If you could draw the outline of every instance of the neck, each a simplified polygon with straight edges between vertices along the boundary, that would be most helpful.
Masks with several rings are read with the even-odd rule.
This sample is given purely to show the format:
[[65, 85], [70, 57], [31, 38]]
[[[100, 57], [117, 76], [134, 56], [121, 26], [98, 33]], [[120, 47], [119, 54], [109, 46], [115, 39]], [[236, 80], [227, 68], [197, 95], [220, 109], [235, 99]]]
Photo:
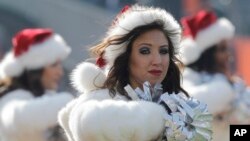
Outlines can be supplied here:
[[142, 84], [144, 83], [139, 83], [141, 82], [137, 81], [134, 79], [130, 77], [129, 80], [129, 82], [132, 88], [135, 89], [138, 87], [142, 89]]

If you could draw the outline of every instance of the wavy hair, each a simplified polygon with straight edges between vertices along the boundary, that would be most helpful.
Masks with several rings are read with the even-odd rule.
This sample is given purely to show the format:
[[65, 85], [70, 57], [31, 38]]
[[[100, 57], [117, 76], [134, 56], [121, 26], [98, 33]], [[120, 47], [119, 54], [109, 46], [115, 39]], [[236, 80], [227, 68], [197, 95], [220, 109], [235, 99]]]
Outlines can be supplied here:
[[104, 39], [103, 42], [92, 48], [91, 49], [92, 53], [96, 55], [102, 55], [104, 52], [105, 48], [109, 46], [110, 45], [114, 45], [121, 44], [125, 42], [128, 42], [128, 44], [125, 52], [120, 55], [115, 59], [114, 64], [110, 69], [106, 80], [103, 87], [101, 88], [108, 88], [110, 92], [111, 96], [114, 96], [116, 91], [120, 93], [120, 94], [129, 98], [129, 97], [124, 89], [124, 88], [128, 83], [129, 85], [129, 72], [127, 68], [129, 67], [129, 59], [131, 55], [132, 45], [135, 40], [141, 35], [146, 32], [152, 30], [157, 29], [163, 32], [167, 39], [169, 43], [169, 50], [170, 62], [168, 71], [166, 76], [162, 82], [163, 90], [163, 92], [173, 93], [177, 93], [182, 92], [188, 96], [187, 92], [181, 87], [181, 74], [180, 69], [178, 65], [183, 66], [183, 63], [176, 57], [177, 53], [176, 48], [174, 48], [169, 37], [171, 34], [175, 34], [176, 33], [167, 32], [164, 30], [163, 23], [160, 21], [156, 21], [154, 22], [146, 25], [140, 26], [135, 28], [127, 34], [120, 36], [113, 37], [108, 39]]

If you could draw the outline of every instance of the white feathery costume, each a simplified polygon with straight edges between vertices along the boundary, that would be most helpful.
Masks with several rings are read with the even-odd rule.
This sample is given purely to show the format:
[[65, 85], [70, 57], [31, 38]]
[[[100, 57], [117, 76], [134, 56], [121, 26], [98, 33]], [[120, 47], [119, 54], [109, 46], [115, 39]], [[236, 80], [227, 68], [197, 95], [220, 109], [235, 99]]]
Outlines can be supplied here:
[[[192, 69], [187, 67], [184, 71], [183, 76], [183, 87], [190, 95], [204, 103], [208, 104], [208, 110], [214, 115], [213, 132], [214, 132], [213, 141], [229, 141], [229, 129], [230, 121], [232, 125], [233, 124], [232, 120], [237, 121], [235, 124], [249, 123], [250, 121], [246, 118], [250, 118], [250, 112], [247, 108], [250, 102], [250, 92], [244, 85], [243, 81], [239, 80], [234, 84], [230, 84], [225, 75], [220, 73], [210, 74], [206, 72], [197, 72]], [[185, 65], [191, 64], [198, 60], [201, 54], [207, 49], [217, 44], [221, 41], [226, 39], [230, 39], [233, 37], [235, 28], [230, 21], [225, 18], [221, 18], [217, 19], [216, 15], [214, 13], [206, 11], [201, 11], [195, 15], [190, 17], [186, 17], [182, 19], [182, 23], [184, 28], [184, 37], [182, 41], [180, 46], [181, 58]], [[246, 101], [240, 100], [244, 96]], [[235, 114], [238, 109], [238, 115]]]
[[[65, 92], [58, 93], [49, 90], [45, 92], [45, 94], [39, 97], [35, 97], [31, 92], [23, 89], [17, 89], [7, 93], [0, 98], [0, 140], [5, 141], [47, 141], [51, 134], [48, 130], [57, 125], [57, 115], [60, 109], [74, 97], [70, 94]], [[0, 64], [0, 72], [1, 79], [16, 77], [20, 76], [25, 70], [30, 70], [39, 69], [54, 63], [59, 59], [63, 60], [67, 57], [71, 50], [66, 44], [60, 35], [54, 33], [49, 29], [25, 29], [19, 32], [13, 39], [13, 48], [4, 58]]]
[[[64, 129], [69, 140], [73, 141], [142, 141], [157, 140], [161, 141], [165, 130], [166, 118], [166, 110], [159, 104], [141, 99], [139, 100], [133, 89], [125, 89], [134, 101], [130, 101], [124, 96], [116, 92], [116, 96], [112, 97], [111, 96], [108, 89], [101, 89], [97, 86], [102, 86], [106, 80], [106, 76], [102, 69], [91, 63], [84, 62], [77, 66], [72, 75], [73, 86], [80, 92], [83, 93], [79, 98], [71, 102], [59, 112], [59, 123]], [[156, 8], [135, 5], [130, 8], [126, 7], [126, 11], [120, 14], [115, 24], [111, 28], [106, 37], [110, 37], [118, 35], [124, 35], [128, 33], [136, 27], [146, 25], [156, 21], [161, 21], [164, 25], [164, 30], [165, 30], [174, 34], [169, 35], [171, 41], [176, 49], [178, 48], [181, 37], [181, 28], [175, 19], [168, 13], [164, 10]], [[103, 56], [106, 61], [106, 69], [112, 67], [115, 60], [118, 56], [126, 51], [128, 41], [124, 43], [116, 45], [111, 45], [105, 48], [104, 56]], [[174, 125], [170, 124], [169, 127]]]

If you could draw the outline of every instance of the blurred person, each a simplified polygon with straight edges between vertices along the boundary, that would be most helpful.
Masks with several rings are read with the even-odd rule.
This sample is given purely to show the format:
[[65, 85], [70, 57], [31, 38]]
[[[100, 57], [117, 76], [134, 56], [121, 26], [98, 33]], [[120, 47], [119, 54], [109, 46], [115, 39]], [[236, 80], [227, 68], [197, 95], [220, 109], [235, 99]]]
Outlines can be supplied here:
[[34, 28], [30, 29], [28, 28], [22, 30], [15, 35], [12, 40], [13, 48], [6, 55], [3, 59], [0, 64], [1, 89], [0, 94], [0, 136], [3, 141], [53, 141], [64, 137], [59, 134], [59, 127], [57, 121], [57, 115], [59, 110], [68, 102], [73, 99], [72, 95], [66, 92], [56, 92], [60, 79], [63, 75], [63, 71], [61, 62], [68, 56], [71, 50], [60, 35], [55, 33], [51, 29], [43, 28]]
[[240, 78], [234, 75], [230, 70], [230, 60], [231, 58], [229, 50], [229, 40], [233, 38], [235, 28], [229, 20], [223, 17], [219, 19], [212, 11], [201, 10], [196, 15], [184, 17], [180, 20], [184, 29], [183, 33], [184, 37], [181, 43], [181, 49], [182, 60], [186, 66], [183, 75], [183, 86], [191, 96], [207, 104], [209, 112], [213, 114], [214, 118], [213, 125], [213, 130], [214, 134], [213, 139], [215, 141], [229, 141], [229, 124], [250, 124], [250, 112], [249, 108], [250, 102], [250, 90]]
[[[91, 49], [92, 53], [98, 57], [96, 64], [85, 62], [81, 64], [73, 71], [72, 80], [75, 87], [83, 94], [78, 98], [71, 102], [59, 112], [59, 123], [64, 128], [69, 141], [154, 141], [177, 140], [181, 141], [192, 140], [210, 140], [212, 134], [209, 124], [211, 120], [211, 116], [207, 111], [206, 106], [198, 101], [190, 98], [180, 84], [180, 71], [178, 65], [182, 63], [176, 57], [181, 37], [181, 29], [177, 21], [165, 10], [158, 8], [135, 5], [130, 7], [126, 6], [118, 15], [113, 22], [105, 38], [98, 44]], [[197, 123], [204, 123], [205, 132], [190, 124]], [[194, 117], [206, 117], [198, 121]]]

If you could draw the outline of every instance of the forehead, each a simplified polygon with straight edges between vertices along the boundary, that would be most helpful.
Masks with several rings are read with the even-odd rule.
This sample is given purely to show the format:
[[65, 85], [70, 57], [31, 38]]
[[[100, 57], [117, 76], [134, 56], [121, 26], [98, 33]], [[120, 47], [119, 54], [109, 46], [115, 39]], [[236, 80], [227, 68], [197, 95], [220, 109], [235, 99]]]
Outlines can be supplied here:
[[165, 34], [163, 33], [164, 32], [158, 29], [153, 29], [148, 31], [147, 31], [143, 33], [139, 36], [135, 40], [133, 44], [133, 45], [137, 45], [143, 43], [151, 44], [160, 45], [168, 45], [168, 41]]

